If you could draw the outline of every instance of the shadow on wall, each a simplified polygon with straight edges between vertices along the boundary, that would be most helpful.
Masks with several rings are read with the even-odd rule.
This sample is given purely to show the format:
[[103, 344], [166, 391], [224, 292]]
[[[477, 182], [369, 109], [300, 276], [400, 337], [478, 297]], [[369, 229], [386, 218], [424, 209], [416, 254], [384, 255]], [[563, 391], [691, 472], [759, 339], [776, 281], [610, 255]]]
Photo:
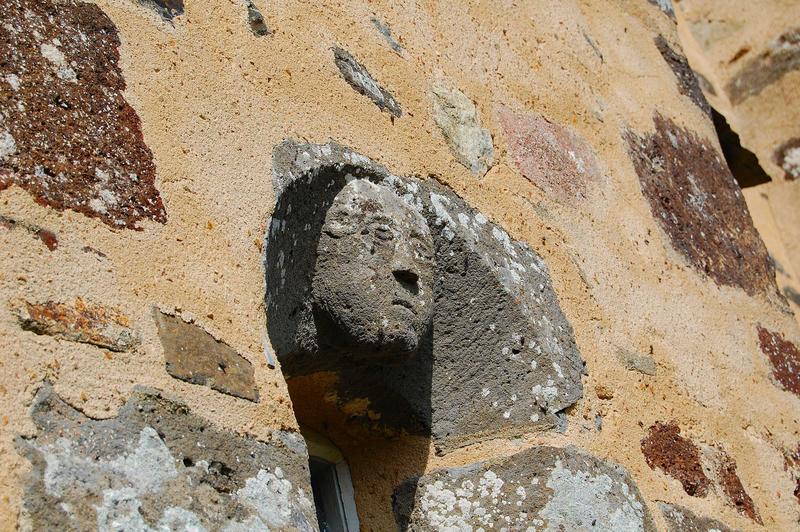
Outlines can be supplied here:
[[333, 143], [320, 146], [285, 141], [274, 151], [273, 166], [277, 203], [266, 239], [266, 300], [269, 336], [287, 380], [298, 421], [330, 437], [350, 462], [362, 524], [370, 523], [369, 510], [380, 495], [373, 523], [393, 527], [390, 503], [392, 492], [407, 479], [420, 476], [425, 468], [431, 443], [438, 454], [494, 436], [565, 428], [565, 410], [582, 396], [581, 375], [585, 367], [575, 344], [572, 329], [560, 310], [546, 267], [540, 257], [438, 183], [395, 176], [366, 158]]

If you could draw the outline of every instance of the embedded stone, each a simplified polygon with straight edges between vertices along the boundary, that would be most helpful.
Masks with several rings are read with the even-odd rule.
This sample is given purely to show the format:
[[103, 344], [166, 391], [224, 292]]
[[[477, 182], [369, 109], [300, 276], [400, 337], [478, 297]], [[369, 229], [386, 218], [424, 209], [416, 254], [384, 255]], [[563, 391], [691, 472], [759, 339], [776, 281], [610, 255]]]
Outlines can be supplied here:
[[399, 104], [393, 95], [383, 88], [378, 83], [363, 65], [356, 60], [350, 53], [336, 46], [333, 50], [335, 62], [342, 76], [352, 88], [361, 94], [368, 97], [380, 110], [389, 112], [392, 116], [399, 118], [402, 114], [402, 110]]
[[32, 303], [25, 301], [14, 302], [11, 307], [22, 329], [41, 335], [46, 335], [69, 341], [89, 344], [118, 352], [132, 350], [139, 342], [138, 336], [130, 326], [130, 319], [115, 308], [85, 302], [78, 297], [73, 305], [51, 301], [43, 303]]
[[466, 167], [476, 176], [482, 177], [493, 164], [493, 149], [491, 133], [481, 125], [477, 110], [473, 102], [462, 92], [455, 88], [448, 87], [444, 82], [437, 81], [432, 84], [431, 91], [433, 103], [433, 114], [434, 120], [444, 136], [452, 153], [459, 162]]
[[604, 530], [655, 531], [655, 525], [640, 492], [625, 469], [615, 463], [603, 460], [572, 447], [560, 448], [542, 446], [529, 449], [508, 457], [498, 458], [457, 468], [439, 470], [408, 481], [397, 489], [393, 498], [396, 520], [400, 530], [473, 530], [477, 529], [540, 530]]
[[688, 495], [699, 497], [705, 497], [708, 492], [711, 482], [704, 472], [699, 448], [690, 440], [680, 435], [681, 429], [674, 423], [666, 423], [657, 422], [649, 428], [647, 436], [641, 441], [641, 449], [647, 464], [652, 469], [658, 468], [666, 474], [679, 481]]
[[648, 0], [648, 2], [658, 7], [666, 14], [670, 16], [670, 18], [675, 18], [674, 8], [671, 0]]
[[657, 365], [654, 359], [647, 355], [642, 355], [621, 349], [616, 353], [625, 368], [631, 371], [636, 371], [646, 375], [655, 376], [657, 372]]
[[533, 112], [515, 112], [506, 108], [501, 108], [498, 112], [499, 122], [503, 129], [512, 159], [523, 176], [540, 188], [547, 194], [563, 201], [572, 201], [586, 199], [589, 189], [599, 183], [603, 178], [596, 155], [591, 146], [571, 129], [566, 126], [554, 123]]
[[258, 402], [258, 390], [255, 382], [253, 364], [228, 345], [218, 340], [197, 325], [186, 322], [179, 317], [170, 315], [154, 310], [154, 315], [157, 326], [159, 338], [163, 347], [167, 372], [173, 377], [194, 384], [205, 385], [217, 391], [240, 398]]
[[664, 60], [668, 64], [676, 78], [679, 92], [688, 98], [707, 115], [711, 117], [711, 108], [706, 99], [702, 91], [696, 75], [689, 65], [686, 57], [674, 50], [662, 35], [658, 35], [654, 40], [656, 45]]
[[167, 217], [156, 185], [152, 152], [144, 142], [139, 117], [123, 96], [126, 84], [118, 64], [120, 42], [116, 27], [97, 5], [73, 0], [9, 0], [3, 4], [3, 23], [0, 27], [0, 56], [4, 57], [0, 73], [0, 190], [16, 185], [27, 191], [38, 203], [60, 210], [70, 209], [98, 219], [115, 228], [137, 229], [139, 221], [148, 220], [164, 223]]
[[800, 28], [791, 28], [770, 42], [766, 49], [756, 56], [751, 58], [727, 83], [725, 89], [733, 105], [738, 105], [750, 97], [760, 94], [764, 89], [780, 80], [790, 72], [800, 69]]
[[139, 0], [139, 3], [152, 9], [162, 17], [166, 21], [171, 21], [176, 17], [184, 14], [184, 0]]
[[782, 388], [800, 397], [800, 351], [794, 343], [785, 339], [782, 333], [771, 331], [759, 325], [757, 329], [761, 352], [768, 357], [772, 370], [772, 378]]
[[725, 494], [729, 501], [737, 510], [741, 514], [760, 524], [763, 524], [761, 517], [752, 499], [746, 491], [738, 475], [735, 460], [722, 450], [718, 449], [719, 457], [719, 461], [717, 465], [717, 475], [724, 494]]
[[252, 0], [246, 0], [246, 4], [248, 15], [248, 23], [250, 30], [255, 36], [259, 37], [268, 35], [270, 31], [263, 16], [255, 4]]
[[773, 162], [784, 170], [786, 179], [791, 180], [800, 179], [800, 138], [791, 138], [774, 151]]
[[213, 425], [190, 411], [188, 407], [154, 390], [136, 389], [116, 417], [102, 420], [88, 418], [67, 404], [46, 384], [37, 392], [31, 414], [37, 429], [35, 437], [17, 437], [16, 446], [31, 463], [23, 497], [23, 514], [35, 530], [117, 530], [222, 530], [316, 530], [317, 526], [309, 479], [308, 458], [304, 448], [299, 454], [276, 438], [269, 442], [262, 442]]
[[678, 252], [684, 256], [690, 265], [720, 285], [740, 287], [751, 295], [776, 291], [774, 267], [754, 225], [740, 190], [721, 155], [712, 143], [657, 113], [654, 117], [655, 132], [642, 135], [628, 130], [624, 135], [643, 193], [649, 204], [653, 216]]
[[399, 42], [394, 38], [392, 34], [391, 29], [388, 24], [383, 23], [378, 19], [374, 17], [370, 19], [374, 26], [383, 37], [392, 49], [394, 51], [399, 54], [402, 54], [403, 48]]
[[710, 518], [698, 516], [686, 508], [681, 506], [661, 502], [657, 503], [663, 515], [668, 527], [668, 532], [710, 532], [713, 530], [720, 532], [734, 532], [734, 530], [721, 522]]
[[[276, 205], [265, 242], [266, 300], [269, 337], [288, 379], [323, 372], [336, 374], [333, 395], [342, 409], [350, 400], [369, 401], [369, 410], [363, 414], [348, 412], [349, 418], [383, 429], [431, 436], [439, 453], [501, 433], [508, 434], [564, 428], [564, 410], [582, 397], [581, 376], [585, 366], [576, 345], [573, 330], [561, 310], [546, 264], [526, 243], [519, 242], [448, 189], [434, 181], [397, 177], [367, 158], [335, 144], [315, 145], [286, 141], [274, 152], [273, 163]], [[375, 213], [386, 219], [357, 231], [363, 251], [340, 254], [344, 264], [357, 264], [380, 252], [384, 237], [400, 248], [408, 247], [419, 263], [412, 272], [416, 279], [399, 277], [384, 266], [368, 268], [367, 277], [353, 274], [364, 286], [353, 285], [352, 293], [374, 288], [374, 309], [391, 308], [380, 295], [394, 290], [410, 303], [406, 331], [415, 331], [416, 353], [397, 359], [354, 357], [330, 347], [328, 329], [319, 327], [331, 318], [319, 315], [313, 288], [317, 283], [339, 283], [337, 279], [317, 281], [320, 246], [335, 250], [328, 241], [352, 224], [328, 221], [330, 210], [340, 211], [344, 188], [365, 180], [387, 189], [420, 216], [422, 221], [399, 207], [397, 211], [417, 222], [406, 224], [387, 207], [393, 202], [382, 200], [366, 213], [357, 195], [345, 198], [360, 226]], [[412, 324], [427, 306], [432, 306], [432, 323], [425, 333]], [[391, 331], [396, 320], [392, 312], [378, 310], [373, 321]], [[431, 253], [434, 275], [424, 271]], [[337, 297], [345, 310], [352, 297]], [[428, 278], [432, 278], [432, 303], [430, 298]], [[420, 296], [408, 299], [409, 288]], [[407, 224], [409, 231], [396, 229]]]

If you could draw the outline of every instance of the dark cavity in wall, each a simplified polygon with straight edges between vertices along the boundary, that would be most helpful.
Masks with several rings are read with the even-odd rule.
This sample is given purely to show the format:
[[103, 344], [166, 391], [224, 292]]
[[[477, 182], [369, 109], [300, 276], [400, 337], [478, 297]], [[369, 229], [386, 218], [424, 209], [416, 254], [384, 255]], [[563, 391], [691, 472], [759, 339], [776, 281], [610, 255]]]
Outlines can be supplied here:
[[700, 459], [700, 451], [694, 443], [680, 434], [681, 430], [675, 423], [665, 423], [657, 422], [650, 427], [647, 435], [641, 442], [641, 450], [650, 469], [660, 469], [665, 473], [681, 483], [685, 492], [691, 496], [706, 497], [711, 482], [704, 472]]
[[120, 42], [115, 25], [96, 5], [69, 0], [61, 2], [46, 0], [10, 0], [3, 3], [3, 24], [0, 29], [0, 112], [5, 118], [0, 129], [0, 190], [15, 184], [30, 193], [38, 203], [61, 210], [70, 209], [100, 220], [112, 227], [136, 229], [141, 220], [166, 222], [166, 214], [158, 191], [155, 187], [155, 170], [152, 153], [143, 140], [139, 117], [123, 97], [126, 84], [118, 64]]
[[751, 295], [776, 292], [774, 267], [754, 225], [739, 187], [721, 155], [710, 141], [656, 113], [654, 117], [654, 132], [641, 135], [628, 130], [624, 135], [644, 195], [649, 202], [652, 214], [669, 238], [674, 248], [698, 271], [707, 275], [719, 285], [740, 287]]
[[725, 159], [732, 174], [741, 188], [751, 187], [772, 181], [759, 164], [758, 160], [754, 153], [741, 146], [739, 135], [733, 131], [724, 116], [711, 108], [713, 121]]

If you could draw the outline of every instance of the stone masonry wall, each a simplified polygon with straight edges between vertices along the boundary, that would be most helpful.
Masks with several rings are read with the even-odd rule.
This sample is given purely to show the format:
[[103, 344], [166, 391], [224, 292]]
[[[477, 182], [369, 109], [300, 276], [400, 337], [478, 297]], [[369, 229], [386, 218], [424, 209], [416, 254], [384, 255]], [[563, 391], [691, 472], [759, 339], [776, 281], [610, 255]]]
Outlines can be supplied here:
[[[787, 0], [762, 3], [649, 0], [485, 1], [415, 2], [211, 0], [0, 0], [0, 363], [0, 529], [315, 530], [316, 522], [301, 424], [327, 436], [340, 448], [350, 467], [363, 530], [582, 530], [794, 530], [800, 522], [800, 301], [798, 94], [800, 12]], [[395, 367], [339, 364], [302, 350], [306, 324], [292, 314], [307, 300], [302, 285], [315, 258], [315, 237], [331, 195], [356, 178], [391, 190], [428, 225], [436, 274], [432, 330], [411, 362]], [[723, 159], [708, 104], [721, 111], [774, 180], [764, 188], [741, 191]]]

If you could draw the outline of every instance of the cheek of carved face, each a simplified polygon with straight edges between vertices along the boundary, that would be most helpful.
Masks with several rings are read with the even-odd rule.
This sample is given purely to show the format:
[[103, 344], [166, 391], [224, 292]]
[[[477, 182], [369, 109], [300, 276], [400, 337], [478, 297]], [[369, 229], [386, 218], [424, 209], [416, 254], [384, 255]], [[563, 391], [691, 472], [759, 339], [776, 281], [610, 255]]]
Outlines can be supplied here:
[[326, 339], [349, 349], [351, 353], [371, 359], [395, 359], [415, 353], [431, 322], [434, 269], [432, 255], [432, 239], [424, 218], [387, 188], [364, 180], [354, 180], [339, 193], [327, 214], [320, 239], [313, 286], [315, 310], [323, 315], [338, 337]]

